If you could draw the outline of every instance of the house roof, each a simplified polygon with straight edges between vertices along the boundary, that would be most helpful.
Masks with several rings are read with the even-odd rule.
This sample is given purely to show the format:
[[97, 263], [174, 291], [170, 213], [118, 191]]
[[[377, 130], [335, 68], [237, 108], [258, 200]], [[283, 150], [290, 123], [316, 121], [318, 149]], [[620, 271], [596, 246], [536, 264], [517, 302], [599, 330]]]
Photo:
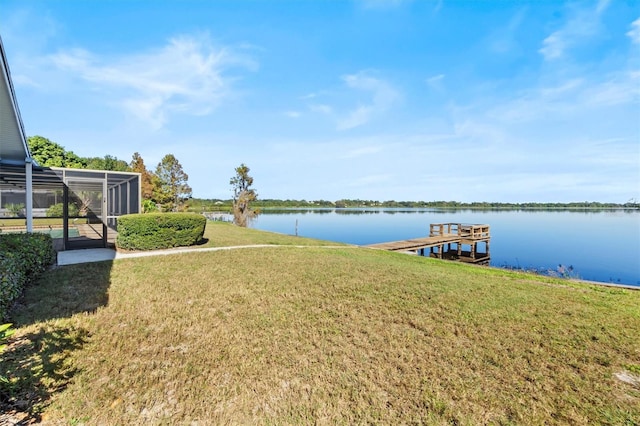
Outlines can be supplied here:
[[3, 43], [0, 36], [0, 166], [5, 165], [24, 165], [27, 158], [31, 158], [23, 125], [19, 110]]
[[[65, 180], [82, 180], [95, 182], [105, 180], [107, 184], [107, 188], [112, 188], [124, 184], [128, 182], [135, 181], [137, 186], [141, 173], [82, 169], [73, 169], [53, 167], [38, 167], [33, 169], [33, 188], [37, 189], [58, 190], [63, 188]], [[0, 190], [25, 190], [26, 184], [24, 166], [11, 165], [5, 164], [0, 172]], [[100, 189], [102, 185], [100, 182]]]

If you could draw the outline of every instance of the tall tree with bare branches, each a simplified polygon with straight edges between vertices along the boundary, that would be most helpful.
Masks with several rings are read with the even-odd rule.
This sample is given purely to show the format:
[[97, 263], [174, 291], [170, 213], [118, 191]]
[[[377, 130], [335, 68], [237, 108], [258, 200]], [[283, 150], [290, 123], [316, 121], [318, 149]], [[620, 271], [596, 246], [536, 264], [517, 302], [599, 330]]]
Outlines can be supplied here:
[[257, 199], [257, 195], [256, 190], [250, 187], [253, 185], [253, 178], [249, 174], [250, 168], [243, 163], [235, 169], [236, 175], [230, 179], [230, 183], [233, 193], [233, 207], [234, 223], [239, 226], [246, 227], [249, 223], [251, 219], [257, 216], [257, 212], [251, 209], [251, 203]]

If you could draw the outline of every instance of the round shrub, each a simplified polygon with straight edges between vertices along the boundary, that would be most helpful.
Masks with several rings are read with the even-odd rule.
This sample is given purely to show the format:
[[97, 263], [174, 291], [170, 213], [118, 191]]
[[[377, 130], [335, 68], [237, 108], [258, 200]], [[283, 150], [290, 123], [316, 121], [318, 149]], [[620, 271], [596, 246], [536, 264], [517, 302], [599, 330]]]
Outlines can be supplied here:
[[0, 321], [4, 317], [11, 304], [21, 293], [26, 283], [33, 281], [55, 261], [55, 253], [51, 237], [47, 234], [35, 233], [17, 233], [15, 234], [0, 234]]
[[151, 250], [195, 245], [202, 239], [207, 219], [201, 215], [193, 213], [152, 213], [150, 214], [136, 214], [119, 216], [117, 226], [118, 235], [116, 239], [116, 245], [119, 249], [132, 250]]
[[[59, 203], [51, 205], [47, 210], [45, 215], [48, 217], [63, 217], [63, 207], [64, 207], [63, 203]], [[72, 203], [68, 203], [68, 217], [76, 217], [79, 215], [79, 211], [78, 206]]]

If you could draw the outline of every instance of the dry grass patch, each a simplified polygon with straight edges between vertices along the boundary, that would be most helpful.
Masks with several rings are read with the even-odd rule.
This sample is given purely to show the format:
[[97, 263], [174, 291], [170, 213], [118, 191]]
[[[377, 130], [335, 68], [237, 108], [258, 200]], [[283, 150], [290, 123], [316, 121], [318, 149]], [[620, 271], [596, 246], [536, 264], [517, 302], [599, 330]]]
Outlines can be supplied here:
[[[60, 371], [70, 371], [38, 406], [43, 418], [53, 423], [120, 424], [202, 423], [321, 424], [381, 423], [534, 424], [638, 423], [640, 416], [640, 388], [617, 379], [615, 374], [637, 365], [640, 354], [640, 292], [603, 288], [365, 249], [335, 249], [280, 247], [132, 259], [93, 265], [93, 275], [108, 277], [108, 302], [89, 315], [76, 305], [65, 319], [51, 320], [56, 314], [45, 306], [56, 299], [56, 290], [64, 294], [100, 283], [90, 280], [64, 281], [87, 265], [72, 266], [49, 272], [40, 285], [29, 290], [23, 307], [14, 311], [21, 339], [43, 326], [72, 330], [82, 341], [64, 347]], [[46, 288], [53, 292], [43, 301], [39, 292]]]

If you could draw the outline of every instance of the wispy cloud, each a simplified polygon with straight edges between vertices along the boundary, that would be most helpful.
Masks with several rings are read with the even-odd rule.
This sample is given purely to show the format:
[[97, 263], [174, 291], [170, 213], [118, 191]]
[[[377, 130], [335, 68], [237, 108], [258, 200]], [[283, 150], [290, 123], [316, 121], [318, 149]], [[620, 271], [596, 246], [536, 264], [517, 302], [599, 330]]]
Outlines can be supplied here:
[[518, 49], [517, 35], [528, 12], [528, 7], [525, 6], [519, 9], [511, 18], [506, 26], [499, 26], [492, 31], [488, 38], [488, 45], [491, 52], [499, 54], [508, 54]]
[[287, 117], [295, 119], [301, 117], [302, 114], [300, 112], [296, 111], [285, 111], [284, 114]]
[[638, 18], [631, 24], [631, 28], [626, 34], [631, 40], [633, 44], [640, 44], [640, 18]]
[[25, 75], [21, 74], [18, 74], [13, 76], [12, 77], [13, 82], [17, 85], [26, 86], [34, 88], [39, 88], [43, 87], [31, 78]]
[[445, 76], [444, 74], [439, 74], [434, 76], [433, 76], [426, 79], [426, 82], [428, 86], [432, 89], [437, 91], [441, 91], [445, 88], [443, 83]]
[[546, 85], [530, 88], [515, 94], [503, 102], [498, 102], [486, 110], [487, 115], [496, 118], [505, 123], [515, 123], [534, 122], [543, 118], [556, 119], [563, 117], [578, 117], [601, 109], [603, 114], [607, 114], [606, 109], [610, 107], [636, 104], [640, 103], [640, 71], [626, 71], [624, 72], [614, 72], [596, 77], [584, 76], [580, 78], [573, 78], [561, 81], [554, 85]]
[[329, 105], [323, 104], [311, 104], [308, 106], [310, 111], [323, 114], [327, 114], [328, 115], [333, 113], [333, 109]]
[[397, 7], [405, 3], [409, 3], [414, 0], [356, 0], [360, 5], [366, 9], [381, 9], [392, 8]]
[[300, 99], [305, 100], [313, 99], [318, 97], [320, 94], [321, 93], [312, 92], [310, 93], [309, 93], [300, 97]]
[[163, 47], [144, 53], [111, 58], [101, 57], [85, 50], [77, 49], [57, 53], [50, 58], [55, 66], [65, 71], [74, 73], [80, 78], [93, 84], [96, 89], [116, 93], [119, 99], [115, 101], [129, 113], [151, 124], [153, 128], [160, 129], [174, 112], [193, 115], [207, 115], [221, 104], [232, 92], [233, 78], [229, 77], [226, 72], [231, 66], [240, 65], [248, 69], [256, 66], [252, 61], [237, 54], [229, 49], [214, 47], [207, 34], [198, 36], [188, 35], [173, 38]]
[[582, 100], [585, 104], [593, 106], [601, 106], [605, 107], [625, 104], [640, 103], [640, 71], [630, 71], [609, 75], [606, 80], [594, 85], [586, 90], [582, 95]]
[[343, 76], [343, 80], [349, 88], [370, 93], [372, 98], [369, 103], [359, 105], [354, 109], [347, 113], [346, 117], [339, 120], [337, 126], [339, 130], [345, 130], [357, 127], [365, 124], [370, 121], [373, 117], [389, 109], [399, 98], [399, 93], [389, 84], [385, 81], [371, 76], [365, 72], [361, 72], [357, 74]]
[[345, 159], [351, 159], [360, 157], [379, 153], [383, 150], [383, 146], [365, 146], [367, 147], [356, 148], [348, 150], [341, 155], [340, 158]]
[[576, 6], [569, 12], [570, 16], [562, 28], [555, 31], [543, 40], [543, 46], [538, 50], [546, 60], [554, 60], [562, 58], [569, 49], [590, 39], [600, 31], [600, 16], [607, 8], [609, 4], [610, 0], [600, 0], [595, 7], [589, 8], [579, 8]]

